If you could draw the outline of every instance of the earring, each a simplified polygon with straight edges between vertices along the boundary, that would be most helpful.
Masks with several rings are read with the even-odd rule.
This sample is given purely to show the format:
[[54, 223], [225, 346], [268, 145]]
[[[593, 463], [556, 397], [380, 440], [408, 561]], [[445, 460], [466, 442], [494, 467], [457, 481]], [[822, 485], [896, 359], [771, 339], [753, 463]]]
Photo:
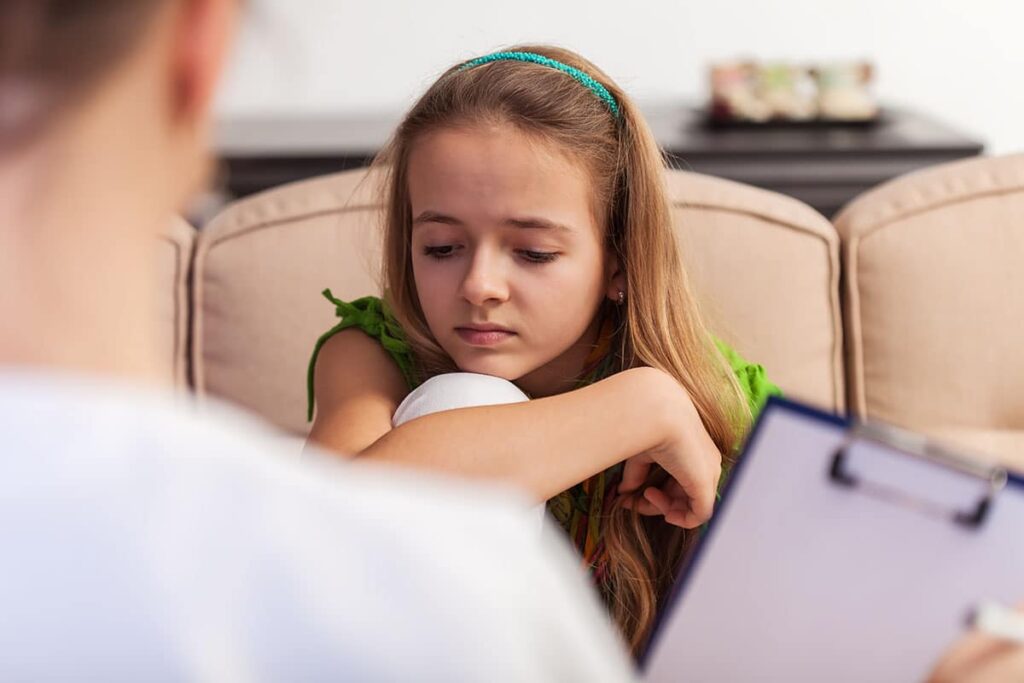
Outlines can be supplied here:
[[621, 306], [625, 301], [625, 293], [622, 289], [618, 291], [617, 300], [617, 304]]

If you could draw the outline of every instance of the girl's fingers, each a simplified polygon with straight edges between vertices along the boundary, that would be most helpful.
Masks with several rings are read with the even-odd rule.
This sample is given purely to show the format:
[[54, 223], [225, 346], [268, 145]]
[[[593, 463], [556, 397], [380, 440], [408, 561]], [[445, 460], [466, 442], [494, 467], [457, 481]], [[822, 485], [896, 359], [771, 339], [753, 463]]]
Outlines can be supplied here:
[[635, 457], [625, 461], [621, 483], [618, 488], [618, 493], [630, 493], [639, 489], [645, 482], [649, 474], [652, 464], [650, 461], [644, 460], [638, 457]]
[[652, 486], [644, 490], [644, 498], [648, 501], [663, 515], [671, 511], [673, 502], [671, 498], [661, 489]]
[[[691, 519], [690, 527], [698, 526], [709, 519], [713, 511], [715, 501], [717, 473], [705, 468], [692, 472], [683, 471], [677, 472], [666, 470], [675, 484], [671, 491], [679, 493], [679, 498], [684, 501], [683, 505]], [[687, 475], [698, 475], [691, 479], [686, 479]], [[681, 506], [677, 505], [673, 508], [679, 510]]]
[[[710, 515], [710, 509], [706, 513], [692, 508], [690, 498], [678, 482], [671, 478], [660, 487], [651, 486], [644, 489], [642, 499], [631, 495], [625, 498], [623, 507], [627, 509], [635, 509], [637, 513], [646, 516], [663, 516], [668, 523], [687, 529], [693, 529], [704, 523]], [[639, 462], [635, 459], [626, 462], [622, 483], [618, 490], [623, 493], [633, 493], [642, 486], [651, 467], [650, 463]], [[627, 471], [631, 479], [627, 480]]]
[[664, 517], [666, 522], [684, 528], [690, 529], [700, 526], [705, 520], [694, 514], [689, 505], [689, 500], [682, 491], [681, 487], [665, 486], [671, 491], [678, 490], [678, 495], [668, 495], [665, 490], [652, 487], [645, 490], [645, 499], [651, 502], [661, 513]]
[[645, 516], [660, 516], [664, 513], [649, 501], [645, 499], [637, 499], [632, 496], [624, 497], [623, 508], [628, 509], [635, 509], [638, 514]]
[[687, 508], [689, 498], [682, 486], [677, 481], [670, 479], [661, 487], [670, 499], [680, 501], [687, 503]]
[[670, 524], [686, 529], [693, 529], [698, 528], [704, 522], [688, 512], [677, 511], [673, 511], [665, 516], [665, 521]]

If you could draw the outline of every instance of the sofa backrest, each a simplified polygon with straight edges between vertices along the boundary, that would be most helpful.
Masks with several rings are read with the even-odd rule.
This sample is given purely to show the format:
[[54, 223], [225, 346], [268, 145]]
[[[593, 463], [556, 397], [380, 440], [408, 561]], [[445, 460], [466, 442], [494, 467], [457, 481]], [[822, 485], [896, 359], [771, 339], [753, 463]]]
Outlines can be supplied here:
[[189, 295], [189, 282], [193, 251], [196, 238], [196, 230], [183, 219], [175, 218], [158, 240], [156, 257], [161, 285], [159, 289], [160, 298], [156, 311], [161, 331], [160, 336], [164, 344], [161, 354], [165, 362], [164, 373], [178, 390], [186, 390], [189, 384], [188, 343], [190, 318]]
[[712, 330], [748, 359], [760, 363], [787, 395], [839, 413], [845, 409], [841, 312], [839, 297], [840, 266], [838, 237], [829, 221], [807, 205], [790, 197], [735, 182], [689, 172], [673, 171], [668, 174], [668, 184], [684, 264]]
[[[238, 202], [228, 207], [200, 232], [194, 263], [192, 357], [195, 390], [199, 398], [213, 396], [243, 405], [296, 435], [307, 432], [305, 384], [307, 365], [316, 338], [336, 322], [333, 308], [319, 293], [328, 286], [341, 299], [378, 293], [379, 225], [378, 176], [361, 169], [292, 184]], [[839, 244], [829, 221], [796, 200], [724, 180], [671, 170], [668, 180], [685, 262], [716, 333], [747, 357], [766, 366], [769, 376], [789, 393], [832, 410], [842, 410], [844, 398], [838, 292]]]
[[1024, 270], [1024, 154], [999, 158], [980, 158], [934, 167], [896, 179], [857, 198], [836, 217], [836, 226], [843, 239], [850, 409], [860, 416], [879, 419], [945, 438], [1024, 465]]

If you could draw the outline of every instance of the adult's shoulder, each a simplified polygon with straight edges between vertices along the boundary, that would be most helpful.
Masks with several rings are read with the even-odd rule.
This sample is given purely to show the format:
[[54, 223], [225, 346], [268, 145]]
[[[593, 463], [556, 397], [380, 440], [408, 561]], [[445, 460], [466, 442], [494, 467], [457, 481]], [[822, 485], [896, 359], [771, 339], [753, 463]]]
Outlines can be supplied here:
[[[198, 407], [164, 395], [113, 388], [3, 386], [0, 382], [0, 407], [11, 411], [0, 431], [10, 452], [0, 463], [2, 518], [18, 521], [5, 527], [5, 551], [18, 560], [6, 566], [0, 588], [8, 629], [0, 627], [0, 636], [13, 650], [6, 665], [30, 675], [154, 678], [172, 671], [180, 678], [304, 678], [482, 680], [624, 680], [629, 674], [620, 650], [567, 548], [539, 530], [526, 502], [513, 493], [396, 469], [383, 469], [282, 447], [280, 434], [236, 410], [215, 404]], [[32, 655], [44, 641], [48, 658]]]

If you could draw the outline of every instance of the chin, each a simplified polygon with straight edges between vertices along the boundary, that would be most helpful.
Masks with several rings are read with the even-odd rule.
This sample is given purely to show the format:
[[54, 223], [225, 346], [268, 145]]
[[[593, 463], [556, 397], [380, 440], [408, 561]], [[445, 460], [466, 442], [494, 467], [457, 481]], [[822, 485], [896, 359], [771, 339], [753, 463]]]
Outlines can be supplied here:
[[461, 371], [466, 372], [488, 375], [501, 378], [510, 381], [514, 381], [527, 374], [530, 370], [525, 370], [517, 364], [507, 362], [507, 360], [494, 358], [490, 359], [473, 358], [471, 359], [456, 359], [456, 364]]

